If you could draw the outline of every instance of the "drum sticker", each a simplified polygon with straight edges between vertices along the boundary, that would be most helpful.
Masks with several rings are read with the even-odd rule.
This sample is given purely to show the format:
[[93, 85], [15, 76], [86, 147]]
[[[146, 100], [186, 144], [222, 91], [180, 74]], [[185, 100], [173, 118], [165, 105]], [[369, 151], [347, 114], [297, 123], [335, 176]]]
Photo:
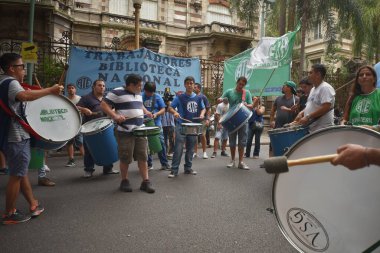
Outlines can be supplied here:
[[327, 233], [325, 229], [322, 225], [313, 215], [306, 211], [300, 208], [291, 208], [287, 213], [287, 220], [289, 227], [296, 238], [304, 245], [308, 248], [316, 252], [323, 252], [327, 250], [329, 246], [329, 238]]
[[56, 121], [65, 120], [64, 114], [66, 114], [68, 113], [68, 109], [64, 108], [62, 109], [42, 109], [40, 112], [40, 118], [41, 122], [52, 122]]

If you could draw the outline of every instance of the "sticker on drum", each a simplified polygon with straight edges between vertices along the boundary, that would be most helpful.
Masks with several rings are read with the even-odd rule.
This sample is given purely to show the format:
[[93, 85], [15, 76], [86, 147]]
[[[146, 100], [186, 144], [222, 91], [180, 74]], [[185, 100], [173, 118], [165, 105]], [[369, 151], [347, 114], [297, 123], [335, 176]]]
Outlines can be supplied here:
[[81, 125], [81, 117], [75, 105], [70, 102], [65, 96], [48, 95], [41, 98], [26, 103], [25, 114], [27, 120], [32, 129], [40, 135], [43, 139], [55, 142], [62, 142], [67, 141], [75, 137], [79, 132]]
[[[379, 166], [371, 166], [358, 170], [352, 171], [342, 166], [334, 166], [329, 163], [318, 163], [320, 164], [302, 165], [289, 167], [289, 172], [276, 175], [273, 186], [272, 200], [278, 225], [288, 241], [300, 252], [362, 252], [372, 247], [379, 241], [380, 222], [378, 222], [378, 216], [380, 212], [380, 201], [376, 201], [380, 195], [380, 170]], [[299, 159], [307, 157], [334, 154], [339, 146], [349, 143], [363, 145], [369, 147], [380, 148], [380, 134], [374, 131], [360, 127], [336, 126], [314, 132], [295, 143], [285, 155], [291, 160]]]

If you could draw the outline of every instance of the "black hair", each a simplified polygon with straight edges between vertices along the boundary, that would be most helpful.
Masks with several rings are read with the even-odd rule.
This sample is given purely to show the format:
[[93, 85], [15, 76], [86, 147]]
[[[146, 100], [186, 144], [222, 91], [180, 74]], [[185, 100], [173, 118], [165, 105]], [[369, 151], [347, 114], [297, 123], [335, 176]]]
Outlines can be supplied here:
[[195, 81], [194, 77], [190, 76], [187, 76], [184, 80], [184, 85], [187, 81], [191, 81], [195, 82]]
[[156, 84], [153, 82], [146, 82], [144, 86], [144, 90], [150, 92], [156, 92]]
[[236, 83], [238, 83], [240, 81], [244, 81], [246, 85], [247, 83], [247, 78], [245, 76], [241, 76], [237, 79]]
[[97, 82], [101, 82], [100, 81], [104, 82], [104, 80], [102, 79], [97, 79], [93, 82], [92, 87], [95, 87]]
[[200, 89], [202, 89], [202, 85], [199, 83], [195, 83], [195, 87], [196, 86]]
[[311, 81], [310, 83], [307, 77], [305, 77], [298, 83], [301, 84], [312, 85]]
[[5, 72], [10, 68], [11, 64], [15, 62], [19, 59], [22, 58], [21, 55], [14, 53], [4, 53], [0, 58], [0, 65], [1, 69]]
[[140, 76], [136, 74], [132, 74], [128, 75], [128, 76], [125, 81], [126, 86], [129, 86], [130, 84], [137, 85], [140, 81], [141, 83], [142, 79], [141, 76]]
[[322, 64], [319, 63], [312, 65], [312, 69], [316, 70], [315, 71], [320, 73], [322, 78], [322, 80], [325, 76], [327, 71], [325, 66]]

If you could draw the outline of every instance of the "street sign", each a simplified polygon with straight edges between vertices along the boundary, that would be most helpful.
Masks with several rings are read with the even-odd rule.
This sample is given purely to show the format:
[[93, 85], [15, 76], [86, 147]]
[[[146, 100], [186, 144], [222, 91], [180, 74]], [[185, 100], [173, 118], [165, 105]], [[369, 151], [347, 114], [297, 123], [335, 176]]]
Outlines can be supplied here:
[[22, 42], [21, 49], [21, 55], [25, 63], [37, 63], [38, 56], [37, 55], [38, 48], [37, 45], [31, 42]]

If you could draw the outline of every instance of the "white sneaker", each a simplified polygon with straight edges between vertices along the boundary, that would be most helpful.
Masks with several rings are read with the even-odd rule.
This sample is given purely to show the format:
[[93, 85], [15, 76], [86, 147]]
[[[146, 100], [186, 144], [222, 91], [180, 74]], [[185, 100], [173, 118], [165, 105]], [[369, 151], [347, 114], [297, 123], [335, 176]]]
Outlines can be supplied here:
[[50, 172], [51, 171], [49, 167], [45, 164], [43, 167], [45, 171], [46, 172]]
[[149, 166], [148, 165], [148, 170], [153, 170], [154, 169], [153, 165]]
[[253, 156], [253, 159], [259, 159], [259, 156]]
[[85, 171], [83, 176], [84, 178], [88, 178], [92, 177], [92, 174], [94, 173], [87, 171]]
[[198, 157], [197, 153], [194, 153], [193, 156], [193, 158], [198, 158]]
[[248, 170], [251, 168], [247, 167], [249, 166], [244, 163], [244, 162], [240, 162], [238, 166], [239, 169]]
[[203, 159], [208, 159], [209, 158], [206, 152], [204, 152], [203, 155]]
[[235, 168], [236, 164], [235, 166], [235, 160], [231, 160], [229, 164], [227, 164], [227, 168]]

